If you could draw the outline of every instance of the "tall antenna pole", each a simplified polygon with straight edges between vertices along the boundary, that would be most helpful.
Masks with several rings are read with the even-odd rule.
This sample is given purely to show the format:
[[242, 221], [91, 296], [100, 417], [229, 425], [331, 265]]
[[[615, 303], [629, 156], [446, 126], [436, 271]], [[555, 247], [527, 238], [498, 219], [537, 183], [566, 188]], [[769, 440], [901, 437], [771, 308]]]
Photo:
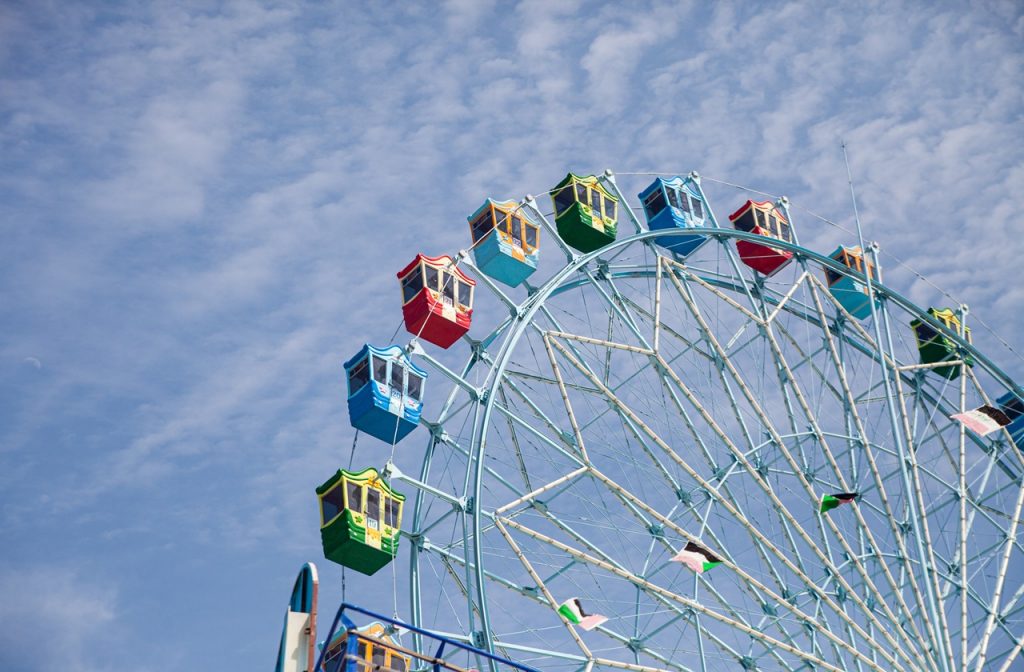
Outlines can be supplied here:
[[[841, 146], [848, 178], [848, 183], [850, 189], [857, 234], [858, 238], [858, 243], [862, 250], [862, 254], [866, 254], [866, 250], [863, 235], [852, 178], [852, 173], [850, 167], [845, 140], [841, 140]], [[867, 277], [868, 284], [870, 288], [870, 277]]]

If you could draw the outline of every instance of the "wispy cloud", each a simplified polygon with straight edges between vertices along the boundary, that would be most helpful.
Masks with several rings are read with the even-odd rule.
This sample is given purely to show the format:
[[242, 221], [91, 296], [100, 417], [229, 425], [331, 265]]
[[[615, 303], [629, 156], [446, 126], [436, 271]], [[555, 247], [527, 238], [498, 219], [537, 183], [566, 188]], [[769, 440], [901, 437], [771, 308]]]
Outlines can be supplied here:
[[[1024, 291], [1013, 282], [1024, 248], [1015, 219], [1024, 206], [1021, 135], [1024, 18], [1017, 3], [987, 3], [956, 11], [912, 3], [823, 9], [802, 3], [688, 5], [645, 3], [626, 13], [618, 4], [517, 2], [516, 6], [450, 1], [441, 8], [239, 2], [217, 9], [139, 4], [110, 9], [58, 4], [0, 6], [0, 215], [6, 238], [0, 254], [2, 474], [2, 533], [9, 544], [34, 548], [36, 516], [73, 510], [91, 536], [131, 539], [128, 554], [170, 543], [166, 565], [210, 558], [198, 571], [225, 573], [220, 561], [249, 579], [316, 551], [311, 488], [328, 470], [347, 462], [352, 436], [342, 398], [341, 362], [365, 341], [386, 344], [401, 320], [394, 272], [418, 252], [451, 253], [468, 245], [465, 217], [485, 198], [541, 194], [569, 171], [700, 170], [705, 175], [788, 195], [797, 204], [851, 226], [849, 195], [838, 142], [847, 140], [867, 235], [962, 300], [1012, 342], [1019, 342]], [[922, 305], [948, 300], [889, 260], [888, 277]], [[798, 211], [801, 240], [819, 250], [847, 237]], [[114, 617], [117, 604], [84, 587], [73, 607]], [[272, 639], [277, 618], [252, 612], [233, 628]], [[263, 664], [267, 651], [228, 661], [210, 647], [191, 659], [233, 666]], [[720, 217], [746, 195], [723, 187], [713, 204]], [[362, 442], [356, 460], [379, 464], [379, 447]], [[156, 584], [171, 571], [160, 563], [150, 568]], [[501, 314], [500, 308], [481, 306], [479, 321]], [[414, 469], [418, 447], [397, 456]], [[162, 529], [144, 514], [157, 509], [167, 526]], [[82, 554], [107, 552], [77, 541]], [[976, 331], [985, 349], [999, 344]], [[41, 497], [53, 489], [76, 498]], [[1024, 368], [1001, 350], [1008, 367]]]
[[47, 565], [28, 568], [0, 567], [0, 656], [0, 666], [13, 672], [59, 668], [77, 672], [95, 672], [114, 669], [112, 662], [118, 658], [102, 652], [117, 644], [115, 625], [118, 617], [118, 596], [116, 586], [95, 584], [85, 580], [77, 571]]

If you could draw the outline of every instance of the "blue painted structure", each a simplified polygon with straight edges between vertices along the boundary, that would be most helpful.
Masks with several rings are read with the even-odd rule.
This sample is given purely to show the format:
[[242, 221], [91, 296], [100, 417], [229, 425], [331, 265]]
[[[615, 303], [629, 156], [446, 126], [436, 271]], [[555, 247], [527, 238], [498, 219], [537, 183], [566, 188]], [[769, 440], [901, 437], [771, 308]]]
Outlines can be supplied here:
[[[825, 273], [829, 291], [844, 308], [852, 315], [858, 319], [865, 319], [871, 315], [871, 302], [869, 298], [866, 283], [851, 275], [845, 275], [825, 266]], [[866, 260], [860, 247], [847, 247], [840, 245], [829, 257], [855, 272], [864, 274], [866, 270], [870, 277], [873, 285], [877, 285], [878, 279], [872, 264]], [[880, 305], [876, 298], [875, 303], [876, 308]]]
[[[652, 230], [680, 229], [701, 229], [706, 227], [709, 218], [708, 211], [696, 183], [692, 177], [682, 178], [677, 176], [669, 179], [658, 177], [639, 195], [646, 216], [648, 228]], [[691, 235], [657, 237], [655, 243], [683, 257], [687, 256], [696, 250], [708, 240], [708, 236], [695, 233]]]
[[488, 198], [468, 219], [474, 244], [472, 251], [475, 265], [489, 276], [509, 286], [516, 287], [536, 270], [539, 256], [539, 227], [528, 218], [524, 210], [514, 201], [499, 202]]
[[423, 388], [427, 373], [412, 363], [402, 348], [396, 345], [385, 348], [378, 348], [367, 344], [344, 365], [348, 383], [348, 407], [352, 426], [389, 444], [396, 443], [407, 435], [418, 425], [422, 410]]
[[1012, 392], [1009, 392], [997, 399], [997, 405], [1011, 420], [1010, 424], [1005, 427], [1019, 450], [1024, 450], [1024, 402]]
[[[331, 643], [331, 649], [340, 637], [345, 637], [347, 665], [334, 668], [339, 672], [363, 672], [370, 667], [360, 663], [359, 648], [360, 640], [367, 641], [366, 628], [360, 630], [345, 612], [346, 610], [364, 615], [389, 626], [388, 630], [396, 629], [410, 631], [421, 637], [438, 643], [438, 649], [427, 655], [412, 654], [417, 659], [410, 669], [428, 669], [432, 672], [469, 672], [445, 660], [455, 654], [468, 654], [497, 663], [500, 670], [517, 670], [521, 672], [539, 672], [539, 670], [458, 641], [344, 602], [339, 608], [331, 627], [324, 641]], [[328, 648], [324, 645], [314, 670], [322, 670]], [[374, 640], [384, 646], [388, 647], [388, 641]], [[338, 628], [340, 622], [344, 629]]]

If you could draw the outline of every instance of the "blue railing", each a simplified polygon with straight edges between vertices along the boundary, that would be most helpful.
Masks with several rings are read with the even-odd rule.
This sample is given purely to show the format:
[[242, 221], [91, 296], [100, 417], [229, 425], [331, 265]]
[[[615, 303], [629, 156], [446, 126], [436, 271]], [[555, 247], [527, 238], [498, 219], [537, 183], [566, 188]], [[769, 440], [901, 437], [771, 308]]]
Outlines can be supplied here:
[[[431, 666], [432, 672], [441, 672], [443, 664], [449, 669], [442, 657], [448, 645], [473, 655], [479, 656], [509, 668], [526, 672], [541, 672], [535, 668], [503, 658], [484, 650], [388, 617], [348, 603], [341, 603], [330, 630], [326, 637], [315, 667], [317, 671], [323, 670], [322, 665], [330, 643], [338, 629], [339, 620], [344, 626], [345, 630], [352, 634], [356, 632], [356, 625], [344, 612], [348, 610], [359, 613], [381, 622], [416, 633], [430, 639], [438, 641], [439, 645], [432, 658], [418, 653], [417, 658]], [[352, 641], [348, 643], [353, 649], [356, 642]], [[355, 653], [354, 649], [348, 653]]]

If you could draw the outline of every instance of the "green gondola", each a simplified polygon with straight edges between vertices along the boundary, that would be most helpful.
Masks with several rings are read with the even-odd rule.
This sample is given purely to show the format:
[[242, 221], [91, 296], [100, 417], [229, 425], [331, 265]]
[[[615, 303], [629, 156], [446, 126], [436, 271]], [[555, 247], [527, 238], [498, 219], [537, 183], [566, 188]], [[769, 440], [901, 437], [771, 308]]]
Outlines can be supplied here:
[[[945, 334], [938, 331], [923, 320], [915, 319], [909, 324], [914, 330], [922, 364], [934, 364], [945, 361], [962, 359], [967, 366], [974, 366], [974, 361], [968, 352], [962, 352], [955, 342]], [[951, 332], [958, 335], [961, 331], [961, 323], [953, 309], [943, 309], [929, 308], [928, 314], [946, 327]], [[951, 380], [956, 379], [960, 374], [960, 364], [936, 367], [932, 371]], [[964, 339], [970, 344], [971, 340], [970, 328], [963, 328]]]
[[400, 535], [401, 517], [405, 496], [394, 491], [380, 478], [376, 469], [368, 468], [359, 472], [339, 470], [316, 490], [320, 502], [321, 518], [321, 534], [325, 558], [370, 576], [392, 561], [397, 554]]
[[617, 198], [611, 195], [599, 182], [595, 176], [578, 176], [570, 172], [551, 192], [554, 205], [556, 223], [558, 234], [566, 244], [584, 253], [591, 252], [615, 241], [617, 233]]

